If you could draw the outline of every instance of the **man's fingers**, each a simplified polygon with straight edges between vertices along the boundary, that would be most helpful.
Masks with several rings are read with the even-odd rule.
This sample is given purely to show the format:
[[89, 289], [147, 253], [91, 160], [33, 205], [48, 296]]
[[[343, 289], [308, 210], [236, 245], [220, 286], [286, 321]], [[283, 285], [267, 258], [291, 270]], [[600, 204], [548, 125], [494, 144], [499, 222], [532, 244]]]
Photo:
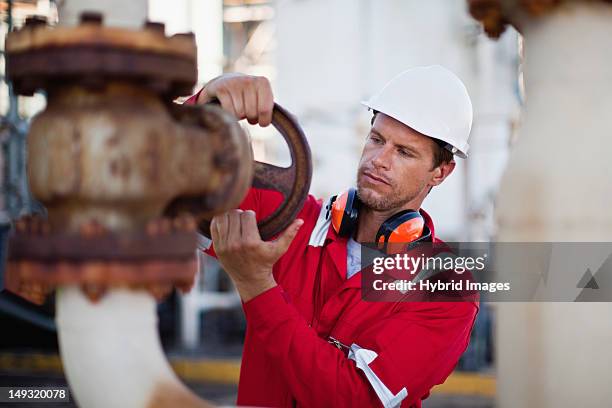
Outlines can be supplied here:
[[269, 125], [272, 120], [272, 116], [274, 105], [274, 100], [273, 95], [269, 81], [265, 78], [259, 77], [256, 84], [257, 91], [258, 109], [258, 121], [260, 125], [264, 127]]
[[251, 210], [247, 210], [241, 214], [242, 230], [242, 237], [244, 241], [247, 245], [253, 245], [260, 242], [261, 240], [257, 224], [255, 212]]
[[205, 87], [198, 100], [199, 104], [211, 98], [216, 97], [220, 102], [223, 109], [230, 113], [239, 120], [246, 118], [252, 124], [258, 123], [262, 126], [267, 126], [271, 123], [274, 104], [274, 100], [271, 85], [267, 78], [259, 76], [250, 76], [239, 74], [225, 74], [210, 81]]
[[235, 110], [236, 115], [235, 115], [238, 120], [244, 119], [246, 115], [245, 112], [243, 96], [243, 92], [239, 91], [237, 92], [233, 92], [232, 91], [231, 96]]
[[234, 106], [233, 100], [229, 93], [219, 91], [216, 96], [220, 103], [222, 108], [226, 111], [233, 115], [234, 117], [238, 117], [237, 116], [236, 110]]
[[226, 212], [218, 216], [217, 225], [219, 237], [219, 240], [224, 248], [227, 248], [228, 242], [228, 238], [229, 218], [229, 214]]
[[210, 232], [213, 242], [216, 242], [218, 238], [218, 232], [217, 228], [216, 217], [213, 217], [210, 223]]
[[244, 107], [247, 120], [251, 124], [256, 124], [258, 121], [258, 110], [257, 91], [255, 87], [247, 87], [244, 92]]
[[223, 250], [224, 248], [224, 242], [223, 237], [220, 231], [219, 225], [225, 215], [221, 214], [214, 217], [211, 221], [210, 227], [211, 237], [216, 251]]
[[297, 234], [300, 228], [304, 223], [302, 219], [295, 219], [292, 223], [280, 236], [274, 243], [276, 251], [281, 254], [286, 252], [290, 245], [293, 240]]
[[228, 247], [239, 244], [241, 241], [241, 214], [243, 211], [239, 209], [228, 211], [228, 231], [226, 239]]

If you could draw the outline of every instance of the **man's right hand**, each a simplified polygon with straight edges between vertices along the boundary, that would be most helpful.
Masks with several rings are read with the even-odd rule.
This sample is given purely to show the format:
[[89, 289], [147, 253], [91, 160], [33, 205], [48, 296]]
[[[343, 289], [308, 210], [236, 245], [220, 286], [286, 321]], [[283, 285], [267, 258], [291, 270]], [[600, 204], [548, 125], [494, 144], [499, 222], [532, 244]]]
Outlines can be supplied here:
[[198, 97], [197, 103], [206, 103], [215, 97], [219, 100], [223, 109], [231, 113], [239, 120], [246, 118], [250, 124], [258, 124], [265, 127], [271, 123], [274, 104], [274, 99], [270, 83], [267, 78], [259, 76], [252, 76], [235, 73], [231, 73], [222, 75], [208, 82]]

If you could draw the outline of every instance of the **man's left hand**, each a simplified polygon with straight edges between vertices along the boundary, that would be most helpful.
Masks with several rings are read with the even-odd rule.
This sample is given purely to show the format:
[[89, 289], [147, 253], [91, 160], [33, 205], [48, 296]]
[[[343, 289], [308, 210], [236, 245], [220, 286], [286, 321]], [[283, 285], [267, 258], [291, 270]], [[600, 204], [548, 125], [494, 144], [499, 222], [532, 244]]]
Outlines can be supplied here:
[[254, 212], [250, 210], [245, 211], [237, 209], [215, 216], [212, 220], [210, 229], [215, 251], [220, 262], [233, 281], [243, 301], [246, 302], [276, 285], [272, 272], [273, 265], [286, 251], [303, 223], [302, 219], [296, 219], [275, 241], [265, 242], [260, 237]]

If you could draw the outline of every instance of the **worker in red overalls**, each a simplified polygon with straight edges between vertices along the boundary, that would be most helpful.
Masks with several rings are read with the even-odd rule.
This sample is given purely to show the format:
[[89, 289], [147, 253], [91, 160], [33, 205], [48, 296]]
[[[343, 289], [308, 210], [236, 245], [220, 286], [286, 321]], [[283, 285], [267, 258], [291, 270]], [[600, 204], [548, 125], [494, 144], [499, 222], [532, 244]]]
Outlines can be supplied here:
[[[444, 382], [467, 347], [478, 307], [477, 302], [365, 302], [361, 297], [360, 243], [409, 237], [411, 241], [425, 238], [437, 243], [433, 221], [420, 206], [430, 190], [444, 181], [455, 168], [454, 154], [466, 158], [472, 119], [472, 106], [464, 84], [452, 73], [439, 65], [410, 69], [398, 75], [364, 105], [375, 112], [357, 172], [357, 186], [324, 203], [309, 196], [296, 220], [275, 241], [261, 241], [256, 222], [270, 215], [281, 201], [280, 193], [252, 188], [239, 208], [215, 217], [211, 223], [212, 249], [233, 281], [242, 299], [247, 325], [237, 401], [238, 405], [274, 407], [419, 407], [433, 386]], [[225, 109], [240, 119], [266, 126], [271, 123], [273, 96], [269, 80], [235, 73], [215, 78], [187, 103], [204, 103], [216, 97]]]

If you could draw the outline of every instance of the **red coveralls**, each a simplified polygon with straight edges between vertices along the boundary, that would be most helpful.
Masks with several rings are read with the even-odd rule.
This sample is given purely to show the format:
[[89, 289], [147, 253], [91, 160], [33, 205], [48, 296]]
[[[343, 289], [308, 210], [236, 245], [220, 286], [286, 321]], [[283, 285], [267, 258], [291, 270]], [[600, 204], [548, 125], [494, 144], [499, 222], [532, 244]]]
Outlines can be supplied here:
[[[347, 354], [328, 342], [330, 336], [347, 346], [354, 344], [378, 354], [367, 366], [394, 396], [405, 388], [407, 395], [401, 402], [401, 407], [421, 407], [421, 400], [427, 397], [432, 387], [445, 381], [468, 345], [470, 334], [478, 309], [477, 302], [404, 302], [392, 303], [363, 301], [361, 297], [361, 272], [347, 280], [347, 238], [338, 236], [332, 228], [327, 229], [321, 246], [308, 245], [322, 210], [322, 202], [309, 195], [298, 217], [305, 221], [288, 250], [274, 266], [273, 273], [278, 286], [259, 295], [243, 305], [247, 323], [237, 401], [237, 405], [273, 407], [383, 407], [371, 381]], [[264, 219], [276, 209], [281, 198], [278, 192], [251, 189], [239, 208], [255, 210], [258, 220]], [[429, 215], [421, 211], [436, 243], [434, 226]]]
[[[243, 305], [247, 323], [238, 394], [237, 405], [276, 407], [376, 407], [383, 406], [372, 385], [361, 369], [342, 351], [328, 342], [329, 336], [348, 346], [354, 344], [379, 354], [368, 366], [395, 396], [405, 387], [407, 394], [400, 407], [420, 407], [432, 387], [443, 382], [449, 376], [467, 345], [478, 307], [476, 302], [363, 302], [361, 296], [361, 272], [347, 280], [347, 238], [338, 236], [332, 228], [328, 229], [323, 247], [308, 245], [311, 235], [322, 209], [321, 201], [309, 196], [299, 216], [304, 223], [288, 250], [275, 265], [273, 271], [278, 286], [263, 293]], [[239, 208], [255, 210], [258, 221], [270, 215], [280, 202], [280, 193], [251, 189]], [[434, 227], [430, 217], [421, 210], [433, 236]]]

